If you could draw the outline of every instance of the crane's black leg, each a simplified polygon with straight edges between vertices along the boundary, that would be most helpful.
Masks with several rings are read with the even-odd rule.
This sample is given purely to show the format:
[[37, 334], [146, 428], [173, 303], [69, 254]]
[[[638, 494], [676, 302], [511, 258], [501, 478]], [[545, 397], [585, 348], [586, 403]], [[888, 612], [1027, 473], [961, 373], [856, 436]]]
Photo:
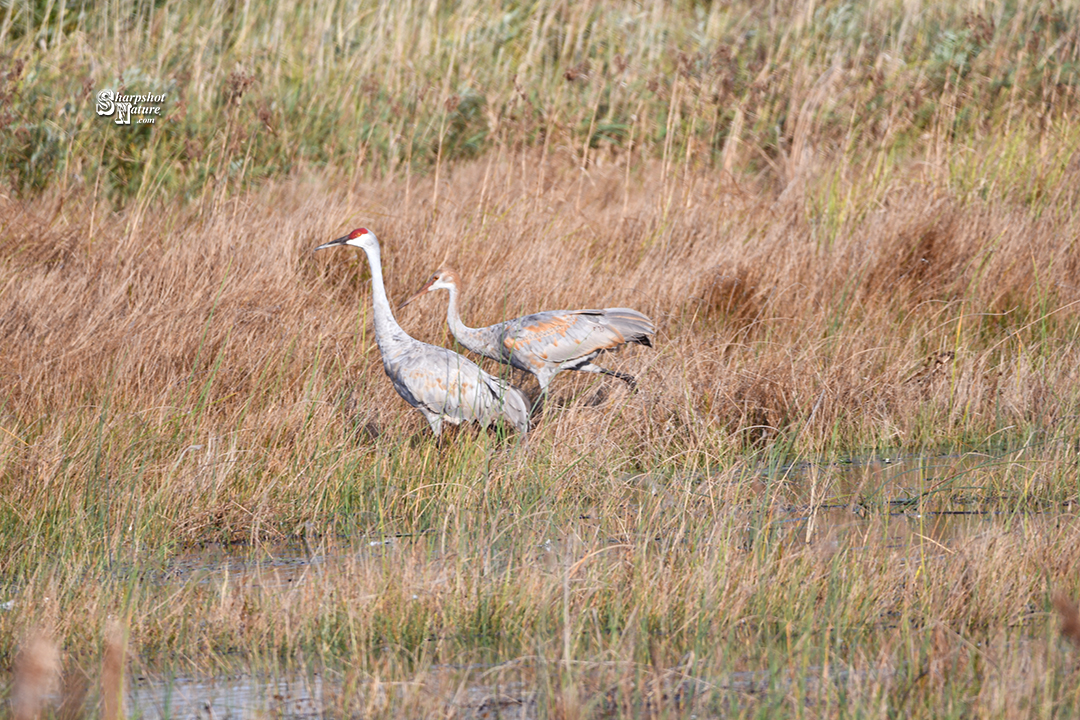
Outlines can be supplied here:
[[590, 372], [615, 377], [627, 383], [631, 392], [636, 392], [637, 387], [635, 378], [628, 374], [603, 368], [590, 363], [578, 369], [585, 372]]
[[543, 412], [546, 405], [547, 397], [547, 392], [546, 388], [541, 388], [532, 404], [530, 411], [530, 418], [539, 417]]
[[636, 392], [637, 386], [635, 378], [631, 375], [615, 371], [605, 369], [601, 369], [601, 373], [615, 377], [627, 383], [631, 392]]

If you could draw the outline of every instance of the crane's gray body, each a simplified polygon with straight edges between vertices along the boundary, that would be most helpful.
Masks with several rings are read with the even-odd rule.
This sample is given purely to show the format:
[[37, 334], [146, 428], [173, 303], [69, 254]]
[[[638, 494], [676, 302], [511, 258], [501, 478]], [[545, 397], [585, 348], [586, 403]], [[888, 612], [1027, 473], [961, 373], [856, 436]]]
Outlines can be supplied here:
[[466, 421], [476, 421], [485, 427], [501, 416], [523, 434], [528, 432], [530, 401], [522, 391], [487, 373], [470, 360], [448, 349], [421, 342], [408, 335], [395, 320], [386, 295], [381, 266], [380, 248], [374, 234], [360, 228], [348, 236], [320, 246], [315, 250], [338, 245], [350, 245], [364, 250], [371, 266], [375, 334], [385, 371], [399, 395], [424, 415], [435, 435], [439, 435], [444, 421], [456, 424]]
[[470, 328], [462, 322], [457, 306], [459, 281], [453, 269], [445, 268], [436, 273], [428, 283], [415, 297], [434, 289], [448, 289], [450, 296], [447, 312], [447, 320], [453, 334], [461, 345], [473, 352], [534, 374], [544, 392], [553, 378], [565, 369], [611, 375], [620, 378], [634, 388], [635, 382], [632, 376], [599, 367], [591, 362], [601, 353], [631, 343], [651, 346], [650, 335], [655, 334], [655, 326], [647, 316], [633, 309], [617, 308], [548, 311], [531, 314], [482, 328]]
[[649, 335], [656, 331], [648, 316], [629, 308], [606, 308], [539, 312], [483, 328], [471, 329], [461, 325], [452, 331], [458, 341], [469, 350], [535, 375], [544, 391], [557, 374], [566, 370], [611, 374], [625, 380], [630, 377], [594, 365], [591, 361], [604, 352], [631, 342], [651, 346]]
[[476, 421], [485, 427], [501, 415], [523, 434], [527, 432], [530, 403], [524, 392], [488, 374], [467, 358], [448, 349], [420, 342], [410, 337], [407, 342], [380, 344], [385, 372], [401, 397], [424, 414], [436, 436], [440, 434], [443, 421], [458, 424], [464, 421]]

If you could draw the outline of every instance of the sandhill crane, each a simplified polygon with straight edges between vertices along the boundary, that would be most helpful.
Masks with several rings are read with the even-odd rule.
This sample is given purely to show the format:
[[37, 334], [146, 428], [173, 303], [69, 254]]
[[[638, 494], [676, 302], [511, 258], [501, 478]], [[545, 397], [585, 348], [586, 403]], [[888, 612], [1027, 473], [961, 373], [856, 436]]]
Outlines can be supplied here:
[[528, 432], [530, 404], [528, 397], [520, 390], [488, 374], [474, 363], [456, 352], [419, 341], [408, 335], [395, 320], [384, 286], [379, 245], [375, 235], [365, 228], [358, 228], [345, 236], [319, 246], [315, 250], [338, 246], [352, 246], [365, 251], [371, 268], [375, 336], [383, 361], [385, 371], [400, 396], [424, 415], [436, 437], [440, 435], [443, 420], [454, 424], [475, 420], [485, 427], [500, 416], [506, 419], [523, 435]]
[[591, 362], [601, 353], [632, 342], [651, 347], [649, 336], [655, 332], [654, 324], [647, 316], [633, 309], [615, 308], [548, 311], [527, 315], [483, 328], [469, 328], [462, 322], [457, 305], [460, 280], [452, 268], [443, 268], [436, 272], [421, 290], [404, 303], [402, 307], [428, 292], [445, 288], [449, 293], [447, 320], [453, 334], [459, 343], [472, 352], [512, 366], [536, 376], [543, 394], [554, 377], [565, 369], [609, 375], [625, 381], [632, 390], [637, 386], [633, 376], [599, 367]]

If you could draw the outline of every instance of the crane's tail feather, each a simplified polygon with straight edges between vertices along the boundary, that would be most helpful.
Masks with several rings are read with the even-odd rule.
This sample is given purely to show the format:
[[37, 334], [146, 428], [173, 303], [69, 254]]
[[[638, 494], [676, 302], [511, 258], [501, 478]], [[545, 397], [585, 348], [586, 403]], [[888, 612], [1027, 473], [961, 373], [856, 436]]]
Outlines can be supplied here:
[[603, 311], [606, 322], [623, 336], [626, 342], [639, 344], [649, 347], [653, 347], [649, 336], [655, 333], [655, 326], [651, 319], [638, 311], [628, 308], [608, 308]]
[[500, 379], [490, 376], [486, 378], [489, 389], [495, 397], [499, 408], [498, 413], [513, 425], [520, 434], [524, 435], [528, 433], [530, 421], [531, 402], [526, 394], [518, 388]]
[[520, 389], [507, 384], [506, 390], [503, 394], [503, 410], [506, 417], [522, 435], [526, 435], [529, 430], [531, 403], [527, 395]]

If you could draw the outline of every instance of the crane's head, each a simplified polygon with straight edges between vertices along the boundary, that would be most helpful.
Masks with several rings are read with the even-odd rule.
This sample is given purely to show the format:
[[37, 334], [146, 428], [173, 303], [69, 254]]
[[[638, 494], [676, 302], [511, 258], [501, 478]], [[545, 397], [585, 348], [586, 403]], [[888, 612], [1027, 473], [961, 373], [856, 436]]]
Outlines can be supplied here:
[[316, 251], [322, 249], [342, 245], [346, 245], [364, 249], [379, 250], [378, 242], [374, 234], [366, 228], [361, 227], [352, 231], [347, 235], [321, 245], [315, 248]]
[[459, 280], [455, 271], [448, 267], [444, 267], [434, 273], [428, 281], [420, 290], [401, 305], [399, 309], [405, 306], [427, 293], [438, 289], [457, 290], [459, 284]]

